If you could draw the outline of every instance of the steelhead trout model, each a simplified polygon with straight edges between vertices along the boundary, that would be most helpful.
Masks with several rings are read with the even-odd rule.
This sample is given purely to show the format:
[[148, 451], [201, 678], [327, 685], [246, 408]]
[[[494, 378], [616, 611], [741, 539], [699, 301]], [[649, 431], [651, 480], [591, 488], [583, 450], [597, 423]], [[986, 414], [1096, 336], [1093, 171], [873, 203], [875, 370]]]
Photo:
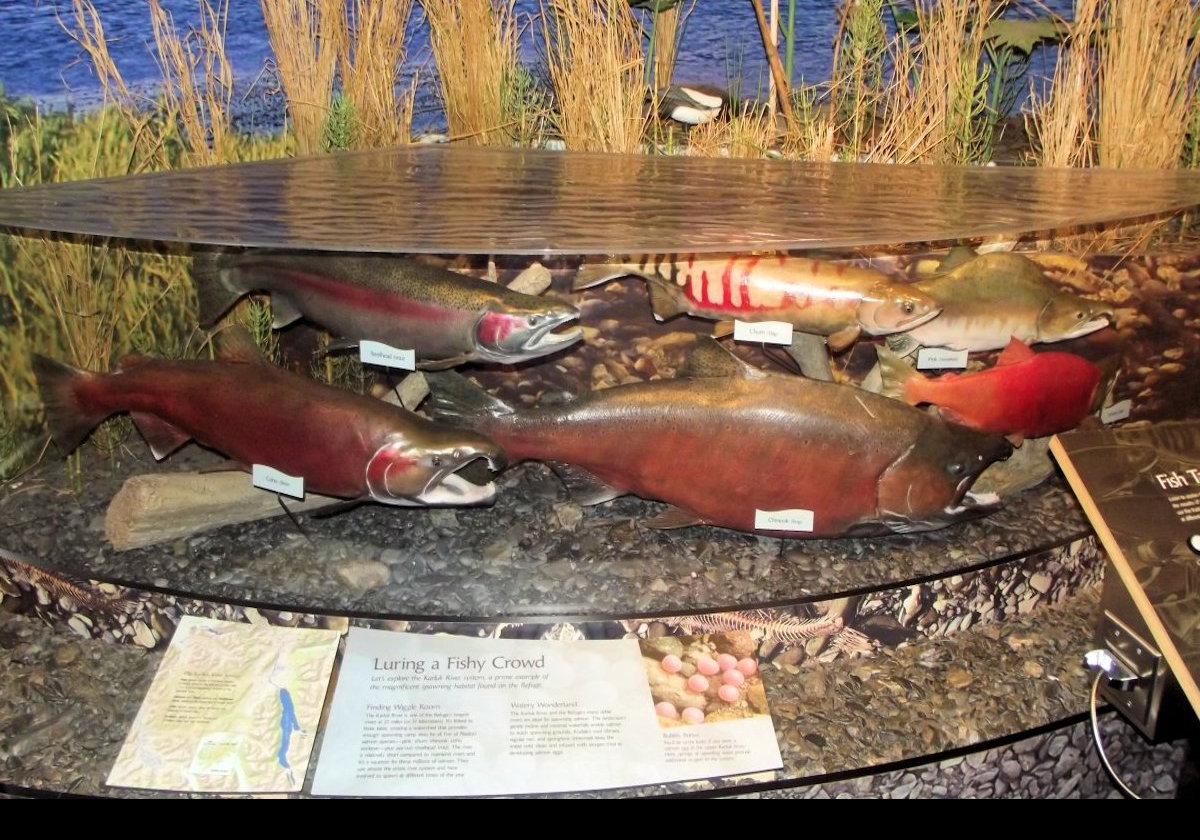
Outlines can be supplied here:
[[572, 286], [578, 291], [623, 276], [639, 276], [647, 281], [654, 315], [662, 321], [683, 313], [720, 321], [777, 321], [790, 323], [797, 331], [826, 336], [829, 347], [836, 352], [849, 346], [861, 334], [876, 336], [907, 330], [936, 318], [941, 308], [933, 298], [909, 285], [893, 281], [882, 272], [849, 264], [783, 255], [759, 256], [755, 255], [711, 256], [673, 254], [636, 256], [627, 261], [582, 265]]
[[363, 340], [377, 341], [399, 349], [413, 349], [418, 369], [440, 369], [468, 362], [514, 364], [557, 352], [583, 338], [580, 328], [558, 329], [578, 318], [578, 310], [563, 302], [512, 291], [502, 286], [408, 258], [386, 255], [251, 251], [239, 252], [197, 252], [193, 258], [193, 278], [197, 289], [201, 326], [210, 327], [241, 297], [252, 292], [269, 292], [276, 329], [304, 318], [339, 337], [333, 347], [353, 346]]
[[997, 498], [979, 498], [969, 492], [976, 477], [991, 463], [1008, 457], [1013, 448], [1001, 437], [951, 424], [902, 402], [845, 385], [764, 372], [745, 364], [705, 337], [677, 378], [621, 385], [529, 409], [511, 407], [454, 372], [428, 373], [434, 416], [445, 422], [466, 425], [502, 445], [511, 463], [532, 459], [552, 464], [583, 504], [595, 504], [626, 493], [668, 503], [672, 508], [650, 524], [663, 528], [706, 524], [767, 535], [799, 538], [882, 535], [928, 531], [987, 513], [999, 502]]
[[1047, 280], [1040, 266], [1029, 258], [1017, 253], [996, 252], [975, 257], [942, 274], [913, 283], [916, 289], [938, 301], [943, 311], [937, 318], [889, 338], [887, 342], [894, 351], [905, 355], [917, 345], [979, 352], [1006, 348], [1013, 337], [1026, 344], [1064, 341], [1088, 335], [1113, 323], [1115, 316], [1113, 306], [1064, 291]]
[[225, 340], [220, 360], [167, 361], [130, 356], [116, 374], [89, 373], [37, 355], [33, 360], [52, 437], [62, 451], [72, 452], [95, 426], [112, 414], [128, 412], [160, 460], [191, 438], [246, 467], [261, 464], [304, 479], [305, 489], [321, 495], [399, 505], [471, 505], [491, 502], [495, 484], [475, 485], [455, 473], [478, 458], [499, 470], [505, 462], [500, 447], [474, 432], [444, 427], [383, 400], [350, 392], [277, 367], [262, 357], [248, 335], [241, 332]]

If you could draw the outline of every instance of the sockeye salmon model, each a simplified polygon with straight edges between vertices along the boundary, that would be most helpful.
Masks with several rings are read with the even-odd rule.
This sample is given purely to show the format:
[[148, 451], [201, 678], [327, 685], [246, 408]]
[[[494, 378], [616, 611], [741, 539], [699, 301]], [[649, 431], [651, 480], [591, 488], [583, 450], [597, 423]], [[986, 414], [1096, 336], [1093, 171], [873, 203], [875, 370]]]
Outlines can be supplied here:
[[1115, 316], [1112, 306], [1061, 290], [1046, 280], [1038, 263], [1020, 254], [998, 252], [981, 255], [935, 277], [915, 282], [913, 286], [938, 302], [943, 310], [938, 317], [889, 340], [889, 346], [904, 355], [913, 348], [902, 343], [906, 338], [918, 345], [976, 352], [1003, 349], [1013, 337], [1026, 344], [1064, 341], [1090, 334], [1112, 323]]
[[847, 264], [780, 255], [766, 256], [742, 255], [722, 257], [689, 255], [644, 255], [627, 262], [582, 265], [573, 284], [578, 291], [618, 277], [634, 275], [647, 280], [654, 315], [662, 321], [683, 313], [721, 321], [777, 321], [790, 323], [797, 331], [826, 336], [829, 347], [838, 352], [851, 344], [861, 333], [876, 336], [912, 329], [935, 318], [941, 310], [935, 300], [915, 287], [894, 282], [883, 272]]
[[900, 398], [910, 404], [933, 404], [946, 419], [984, 431], [1009, 436], [1015, 443], [1027, 438], [1037, 438], [1074, 429], [1094, 408], [1102, 373], [1095, 364], [1075, 354], [1055, 351], [1036, 353], [1014, 336], [993, 368], [971, 373], [948, 373], [936, 378], [929, 378], [913, 369], [885, 348], [877, 347], [883, 382], [882, 395]]
[[304, 479], [306, 490], [329, 496], [399, 505], [470, 505], [491, 502], [495, 486], [469, 483], [455, 472], [482, 457], [495, 470], [505, 463], [499, 447], [474, 432], [447, 428], [382, 400], [350, 392], [277, 367], [262, 357], [247, 334], [240, 333], [225, 340], [221, 360], [163, 361], [130, 356], [116, 374], [89, 373], [37, 355], [33, 358], [51, 434], [62, 451], [73, 451], [96, 425], [111, 415], [128, 411], [157, 458], [163, 458], [191, 438], [244, 466], [262, 464]]
[[[628, 493], [669, 503], [673, 508], [652, 523], [660, 528], [707, 524], [750, 532], [798, 538], [881, 535], [932, 530], [991, 511], [999, 500], [977, 498], [968, 491], [983, 468], [1009, 455], [1013, 448], [1002, 438], [950, 424], [918, 409], [850, 386], [764, 372], [746, 365], [705, 337], [678, 378], [621, 385], [529, 410], [513, 408], [453, 372], [428, 374], [436, 417], [447, 422], [466, 424], [501, 444], [512, 463], [524, 460], [548, 461], [567, 481], [581, 503], [594, 504]], [[811, 511], [811, 530], [793, 522], [778, 528], [761, 521], [775, 511]]]
[[340, 338], [335, 347], [356, 345], [360, 340], [373, 340], [401, 349], [413, 349], [420, 369], [440, 369], [471, 361], [513, 364], [551, 354], [581, 339], [581, 329], [555, 330], [578, 318], [578, 310], [565, 303], [511, 291], [502, 286], [408, 258], [385, 255], [352, 255], [248, 251], [195, 254], [192, 273], [197, 288], [201, 326], [210, 327], [242, 296], [252, 292], [269, 292], [276, 329], [304, 317]]

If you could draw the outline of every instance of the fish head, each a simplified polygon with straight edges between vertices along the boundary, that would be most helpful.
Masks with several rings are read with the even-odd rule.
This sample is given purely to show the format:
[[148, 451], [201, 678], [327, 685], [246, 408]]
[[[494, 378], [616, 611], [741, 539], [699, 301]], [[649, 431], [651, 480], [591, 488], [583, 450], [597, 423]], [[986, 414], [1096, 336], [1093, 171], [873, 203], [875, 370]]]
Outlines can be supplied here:
[[509, 364], [549, 355], [582, 339], [582, 330], [576, 325], [562, 331], [558, 328], [578, 319], [580, 312], [574, 307], [565, 303], [535, 298], [532, 303], [515, 305], [507, 303], [488, 307], [477, 322], [475, 330], [476, 357], [481, 360]]
[[862, 296], [856, 314], [857, 320], [863, 331], [870, 335], [884, 335], [912, 329], [925, 323], [940, 314], [942, 307], [934, 298], [916, 288], [892, 283], [878, 283]]
[[977, 431], [960, 425], [930, 418], [930, 422], [919, 435], [915, 443], [888, 468], [880, 478], [878, 490], [879, 518], [897, 532], [906, 533], [933, 530], [963, 520], [987, 514], [999, 506], [999, 497], [994, 494], [976, 494], [970, 489], [980, 474], [993, 463], [1007, 459], [1013, 452], [1013, 446], [1001, 436]]
[[1115, 322], [1115, 312], [1112, 306], [1102, 302], [1080, 297], [1067, 292], [1061, 292], [1051, 296], [1041, 310], [1037, 320], [1037, 342], [1059, 342], [1085, 336]]
[[462, 472], [479, 460], [492, 471], [502, 470], [507, 460], [499, 445], [476, 433], [466, 430], [432, 430], [428, 436], [393, 435], [377, 450], [368, 463], [366, 477], [370, 497], [382, 503], [404, 505], [446, 505], [465, 506], [491, 503], [495, 495], [495, 484], [488, 479], [481, 483], [467, 479]]

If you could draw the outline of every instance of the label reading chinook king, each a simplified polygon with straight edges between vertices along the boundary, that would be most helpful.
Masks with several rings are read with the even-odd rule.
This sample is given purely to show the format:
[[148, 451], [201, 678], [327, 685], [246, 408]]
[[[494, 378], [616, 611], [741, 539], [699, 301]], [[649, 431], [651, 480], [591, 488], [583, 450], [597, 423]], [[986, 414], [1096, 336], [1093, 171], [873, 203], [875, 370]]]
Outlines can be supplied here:
[[793, 327], [791, 323], [774, 321], [752, 322], [745, 322], [735, 319], [733, 336], [735, 341], [787, 345], [791, 345], [793, 338]]
[[416, 369], [415, 351], [411, 349], [404, 349], [396, 348], [381, 342], [362, 339], [359, 343], [361, 361], [365, 364], [370, 364], [412, 371]]
[[767, 511], [756, 509], [754, 526], [755, 530], [769, 530], [803, 532], [812, 532], [814, 525], [814, 511], [803, 509], [788, 509], [776, 511]]
[[304, 478], [291, 476], [273, 468], [262, 464], [253, 464], [251, 473], [253, 486], [262, 489], [304, 500]]

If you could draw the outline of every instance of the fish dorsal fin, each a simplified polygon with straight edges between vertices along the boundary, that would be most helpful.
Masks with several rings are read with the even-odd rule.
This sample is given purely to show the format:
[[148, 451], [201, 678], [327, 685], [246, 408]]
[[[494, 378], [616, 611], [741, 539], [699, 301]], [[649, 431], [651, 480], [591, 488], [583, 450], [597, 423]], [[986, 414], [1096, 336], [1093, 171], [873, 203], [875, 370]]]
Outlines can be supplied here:
[[161, 460], [191, 439], [190, 435], [185, 431], [153, 414], [140, 412], [132, 412], [130, 416], [139, 432], [145, 440], [156, 460]]
[[1036, 354], [1030, 347], [1021, 341], [1014, 335], [1008, 344], [998, 357], [996, 363], [997, 367], [1016, 364], [1026, 361], [1031, 358], [1033, 358]]
[[218, 332], [216, 338], [217, 358], [223, 361], [270, 365], [270, 362], [256, 343], [247, 329], [240, 325], [232, 325]]
[[699, 337], [695, 346], [679, 370], [678, 375], [683, 378], [711, 378], [734, 377], [749, 379], [766, 377], [765, 373], [747, 364], [724, 348], [714, 339], [707, 337]]

